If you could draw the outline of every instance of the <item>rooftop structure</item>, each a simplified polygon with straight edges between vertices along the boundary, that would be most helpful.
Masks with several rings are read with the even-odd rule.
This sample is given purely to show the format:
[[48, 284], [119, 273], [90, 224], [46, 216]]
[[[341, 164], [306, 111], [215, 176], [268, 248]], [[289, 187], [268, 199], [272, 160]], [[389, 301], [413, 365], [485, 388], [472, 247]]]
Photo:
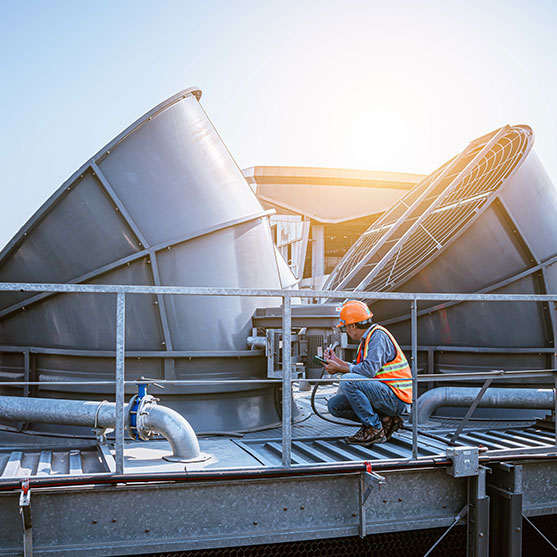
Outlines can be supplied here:
[[271, 217], [271, 225], [274, 231], [274, 239], [282, 255], [288, 262], [295, 276], [308, 286], [320, 286], [351, 245], [356, 241], [364, 230], [424, 177], [418, 174], [310, 167], [256, 166], [242, 170], [244, 175], [264, 208], [276, 210], [277, 214]]

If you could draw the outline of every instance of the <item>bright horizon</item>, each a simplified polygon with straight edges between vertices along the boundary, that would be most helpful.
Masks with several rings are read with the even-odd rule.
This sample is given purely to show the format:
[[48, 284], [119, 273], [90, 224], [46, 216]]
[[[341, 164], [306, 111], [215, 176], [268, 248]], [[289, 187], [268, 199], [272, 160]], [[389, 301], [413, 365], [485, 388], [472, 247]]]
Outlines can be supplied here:
[[554, 29], [557, 18], [557, 2], [500, 0], [459, 2], [435, 1], [386, 3], [373, 1], [209, 1], [205, 3], [132, 1], [84, 3], [62, 2], [1, 1], [0, 40], [4, 84], [0, 91], [2, 126], [0, 157], [3, 179], [0, 248], [4, 246], [45, 201], [72, 174], [108, 142], [148, 110], [180, 90], [197, 85], [203, 90], [202, 104], [241, 169], [252, 166], [311, 166], [429, 174], [476, 138], [505, 124], [528, 124], [536, 135], [534, 148], [553, 181], [557, 184], [557, 109], [555, 105], [557, 45]]

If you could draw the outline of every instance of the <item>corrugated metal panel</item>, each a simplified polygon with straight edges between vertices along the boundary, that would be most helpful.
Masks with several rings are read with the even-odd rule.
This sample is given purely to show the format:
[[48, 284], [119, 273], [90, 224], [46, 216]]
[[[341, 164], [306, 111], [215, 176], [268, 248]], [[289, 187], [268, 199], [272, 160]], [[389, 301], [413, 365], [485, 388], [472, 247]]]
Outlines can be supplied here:
[[108, 472], [110, 470], [96, 447], [80, 449], [36, 449], [32, 448], [4, 449], [0, 451], [0, 478], [4, 479], [11, 478], [25, 478], [33, 476], [68, 475], [77, 475]]
[[[292, 440], [292, 463], [300, 465], [350, 461], [373, 460], [404, 460], [412, 457], [412, 442], [410, 433], [396, 434], [389, 442], [366, 447], [347, 444], [342, 438], [334, 437], [300, 438]], [[282, 452], [281, 438], [273, 439], [249, 439], [235, 442], [263, 464], [270, 466], [276, 466], [281, 464]], [[426, 438], [419, 442], [418, 457], [444, 456], [443, 444]]]
[[[367, 447], [347, 444], [341, 437], [308, 437], [292, 439], [292, 464], [298, 465], [353, 461], [396, 460], [412, 459], [412, 439], [410, 430], [395, 434], [389, 442], [374, 445]], [[534, 449], [554, 446], [554, 436], [552, 432], [531, 427], [496, 430], [476, 430], [463, 432], [454, 444], [459, 445], [481, 446], [490, 450]], [[282, 446], [280, 437], [270, 439], [247, 439], [233, 441], [264, 465], [271, 466], [280, 466], [282, 457]], [[455, 431], [445, 430], [438, 432], [433, 430], [425, 435], [420, 435], [418, 441], [418, 457], [444, 457], [448, 447], [453, 446], [448, 442]]]

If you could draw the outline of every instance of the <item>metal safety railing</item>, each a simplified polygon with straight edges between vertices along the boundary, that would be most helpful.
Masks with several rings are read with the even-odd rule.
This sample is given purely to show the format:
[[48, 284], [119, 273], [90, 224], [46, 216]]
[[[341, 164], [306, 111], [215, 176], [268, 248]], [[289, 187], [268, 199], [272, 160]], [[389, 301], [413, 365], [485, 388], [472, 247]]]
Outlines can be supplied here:
[[[553, 365], [551, 369], [514, 372], [493, 371], [464, 374], [436, 374], [418, 375], [418, 333], [417, 329], [418, 305], [419, 301], [460, 302], [547, 302], [550, 307], [554, 342], [557, 337], [557, 294], [461, 294], [439, 293], [405, 293], [350, 291], [295, 290], [229, 288], [72, 284], [0, 283], [0, 292], [89, 293], [116, 295], [116, 331], [115, 354], [116, 360], [115, 381], [77, 382], [58, 381], [44, 382], [18, 381], [0, 382], [0, 386], [22, 385], [28, 389], [30, 385], [65, 384], [115, 384], [116, 413], [115, 446], [116, 474], [124, 474], [124, 440], [125, 412], [124, 390], [125, 384], [135, 384], [141, 381], [125, 381], [125, 307], [127, 294], [208, 296], [273, 297], [282, 299], [282, 379], [232, 380], [168, 380], [159, 382], [172, 384], [235, 383], [282, 383], [282, 466], [289, 469], [292, 465], [292, 384], [299, 380], [292, 378], [291, 330], [292, 318], [292, 298], [338, 299], [355, 298], [362, 300], [404, 300], [410, 302], [411, 332], [411, 360], [413, 392], [417, 393], [418, 382], [476, 379], [492, 380], [496, 378], [510, 377], [515, 378], [552, 376], [557, 393], [557, 348], [553, 347]], [[418, 459], [418, 430], [417, 405], [413, 402], [411, 411], [412, 421], [412, 459]], [[29, 348], [5, 347], [0, 346], [0, 351], [22, 351], [29, 358]], [[555, 446], [557, 446], [557, 423], [555, 433]], [[554, 410], [557, 417], [557, 397]], [[164, 357], [165, 351], [160, 351], [160, 357]], [[372, 381], [363, 377], [362, 381]]]

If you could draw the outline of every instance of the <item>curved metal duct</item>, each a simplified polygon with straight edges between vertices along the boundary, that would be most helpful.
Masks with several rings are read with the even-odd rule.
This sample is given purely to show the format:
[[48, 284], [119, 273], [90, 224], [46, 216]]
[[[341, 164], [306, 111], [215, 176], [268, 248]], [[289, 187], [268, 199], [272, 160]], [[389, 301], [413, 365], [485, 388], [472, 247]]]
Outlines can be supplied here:
[[[0, 254], [0, 281], [263, 288], [282, 288], [296, 282], [276, 257], [267, 216], [200, 104], [201, 91], [192, 87], [172, 97], [144, 115], [81, 167], [37, 212]], [[262, 298], [128, 295], [126, 306], [126, 379], [150, 378], [179, 379], [259, 379], [267, 377], [264, 352], [247, 350], [246, 339], [251, 331], [251, 317], [255, 308], [280, 303], [277, 299]], [[0, 371], [5, 379], [42, 381], [99, 380], [114, 379], [115, 299], [111, 295], [0, 293]], [[276, 387], [261, 384], [166, 387], [163, 403], [183, 414], [198, 432], [248, 430], [278, 422]], [[103, 386], [67, 386], [31, 388], [31, 396], [81, 398], [84, 391], [105, 399], [113, 390]]]
[[[555, 392], [550, 389], [530, 389], [488, 388], [483, 395], [479, 402], [478, 407], [521, 409], [535, 409], [552, 410], [555, 406]], [[468, 387], [440, 387], [429, 390], [417, 399], [418, 407], [417, 423], [421, 425], [428, 423], [432, 414], [441, 407], [457, 407], [468, 408], [473, 404], [481, 389]]]
[[[324, 288], [375, 291], [542, 294], [557, 293], [557, 192], [532, 149], [533, 135], [531, 128], [522, 125], [504, 127], [474, 141], [461, 153], [434, 172], [415, 187], [371, 226], [352, 247], [331, 274]], [[538, 303], [419, 303], [418, 341], [421, 346], [430, 350], [429, 362], [420, 364], [438, 372], [463, 370], [552, 368], [557, 316], [554, 308]], [[388, 325], [403, 343], [410, 344], [409, 303], [376, 301], [372, 306], [377, 320]]]

